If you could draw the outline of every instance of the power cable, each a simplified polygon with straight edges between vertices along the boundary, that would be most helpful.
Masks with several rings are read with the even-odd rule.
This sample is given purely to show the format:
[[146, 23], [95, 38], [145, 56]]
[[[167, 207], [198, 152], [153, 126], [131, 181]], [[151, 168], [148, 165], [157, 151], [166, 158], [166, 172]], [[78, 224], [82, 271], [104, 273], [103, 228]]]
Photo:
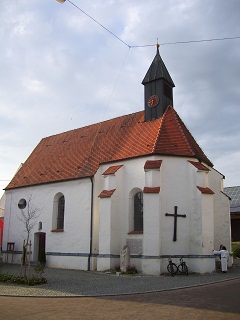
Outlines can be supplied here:
[[[83, 10], [71, 1], [70, 0], [66, 0], [71, 4], [88, 17], [100, 26], [125, 45], [130, 49], [133, 48], [147, 47], [156, 46], [156, 44], [142, 45], [130, 45], [128, 44], [111, 31]], [[193, 43], [210, 42], [214, 41], [218, 41], [231, 40], [240, 39], [240, 36], [234, 36], [234, 37], [214, 38], [208, 39], [194, 40], [186, 41], [168, 42], [164, 43], [160, 43], [161, 46], [166, 45], [186, 44]]]
[[100, 23], [95, 19], [88, 14], [80, 8], [75, 4], [69, 0], [66, 0], [74, 6], [80, 11], [91, 19], [104, 29], [107, 31], [116, 38], [124, 44], [130, 48], [130, 46], [120, 38], [112, 32], [107, 28]]

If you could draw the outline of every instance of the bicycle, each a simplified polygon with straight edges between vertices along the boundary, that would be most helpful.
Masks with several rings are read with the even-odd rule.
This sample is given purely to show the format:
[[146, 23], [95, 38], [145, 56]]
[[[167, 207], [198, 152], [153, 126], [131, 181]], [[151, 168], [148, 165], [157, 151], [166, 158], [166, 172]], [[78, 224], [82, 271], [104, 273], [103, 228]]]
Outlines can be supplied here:
[[173, 276], [179, 272], [180, 274], [184, 274], [188, 275], [188, 268], [186, 264], [183, 260], [183, 257], [181, 257], [180, 260], [180, 262], [178, 266], [174, 263], [173, 263], [171, 258], [169, 258], [169, 263], [167, 267], [168, 272]]

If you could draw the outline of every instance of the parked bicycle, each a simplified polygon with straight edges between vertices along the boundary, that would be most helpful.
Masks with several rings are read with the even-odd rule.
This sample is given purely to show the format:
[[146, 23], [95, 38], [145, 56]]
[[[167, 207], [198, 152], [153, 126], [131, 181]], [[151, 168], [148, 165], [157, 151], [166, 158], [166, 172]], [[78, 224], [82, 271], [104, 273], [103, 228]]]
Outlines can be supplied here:
[[169, 258], [169, 263], [167, 267], [168, 272], [173, 276], [179, 272], [180, 274], [184, 274], [188, 275], [188, 268], [186, 264], [183, 260], [183, 257], [181, 257], [180, 260], [180, 262], [178, 266], [174, 263], [173, 263], [171, 258]]

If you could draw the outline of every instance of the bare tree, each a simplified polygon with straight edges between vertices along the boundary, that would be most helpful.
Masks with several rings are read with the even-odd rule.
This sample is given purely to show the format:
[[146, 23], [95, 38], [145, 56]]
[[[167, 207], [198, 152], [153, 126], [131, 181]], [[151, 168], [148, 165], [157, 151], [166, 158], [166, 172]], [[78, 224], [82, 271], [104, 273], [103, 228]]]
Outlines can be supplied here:
[[27, 246], [29, 243], [31, 233], [33, 229], [37, 222], [37, 218], [40, 216], [42, 209], [37, 208], [33, 203], [32, 200], [32, 195], [29, 195], [27, 200], [25, 200], [26, 202], [21, 206], [19, 203], [18, 206], [19, 207], [21, 214], [19, 218], [18, 216], [18, 220], [22, 222], [24, 224], [26, 235], [27, 233], [26, 242]]
[[37, 208], [34, 204], [32, 200], [32, 195], [29, 195], [27, 199], [21, 199], [18, 204], [18, 206], [20, 210], [20, 216], [18, 216], [18, 220], [22, 222], [24, 225], [24, 230], [26, 234], [26, 239], [24, 239], [22, 255], [21, 268], [21, 277], [22, 275], [22, 268], [24, 265], [24, 277], [26, 280], [26, 260], [28, 263], [29, 274], [30, 274], [30, 270], [31, 250], [31, 246], [32, 246], [30, 238], [31, 237], [31, 233], [33, 229], [37, 222], [38, 217], [40, 216], [41, 212], [42, 209]]

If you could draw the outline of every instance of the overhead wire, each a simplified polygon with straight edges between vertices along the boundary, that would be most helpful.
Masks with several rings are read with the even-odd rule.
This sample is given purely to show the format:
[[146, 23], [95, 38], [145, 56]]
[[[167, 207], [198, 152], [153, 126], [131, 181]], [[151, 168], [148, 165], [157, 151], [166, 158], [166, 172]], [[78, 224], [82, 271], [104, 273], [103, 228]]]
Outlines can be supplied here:
[[[124, 66], [128, 56], [130, 48], [135, 48], [152, 47], [156, 46], [156, 44], [138, 45], [130, 45], [123, 40], [110, 30], [83, 10], [78, 6], [71, 1], [67, 0], [70, 4], [71, 4], [81, 12], [96, 23], [102, 28], [104, 29], [114, 37], [128, 47], [129, 49], [121, 67], [116, 81], [108, 102], [108, 107], [109, 105], [118, 82]], [[231, 40], [240, 39], [240, 36], [236, 36], [232, 37], [217, 38], [205, 39], [197, 40], [181, 41], [173, 42], [159, 43], [160, 46], [167, 45], [185, 44], [196, 43], [206, 42], [219, 41]], [[11, 181], [9, 180], [0, 180], [1, 181]], [[95, 137], [94, 141], [97, 138]]]
[[[97, 20], [87, 13], [74, 3], [70, 0], [66, 0], [71, 4], [75, 7], [75, 8], [81, 12], [89, 18], [96, 23], [123, 44], [128, 47], [128, 51], [126, 57], [125, 57], [122, 65], [115, 83], [111, 94], [107, 105], [107, 109], [109, 107], [111, 100], [115, 90], [121, 74], [126, 61], [129, 53], [130, 49], [134, 48], [153, 47], [157, 45], [155, 44], [137, 45], [130, 45], [119, 37], [113, 32], [106, 27]], [[198, 43], [207, 42], [218, 41], [229, 40], [240, 39], [240, 36], [236, 36], [232, 37], [216, 38], [207, 39], [195, 40], [183, 41], [169, 42], [156, 44], [162, 46], [167, 45], [187, 44], [194, 43]], [[96, 140], [96, 136], [93, 140], [94, 141]], [[101, 127], [101, 123], [100, 121], [100, 125]], [[91, 149], [90, 152], [91, 154]]]
[[107, 28], [104, 26], [99, 22], [91, 16], [88, 14], [75, 4], [69, 0], [66, 0], [70, 3], [80, 11], [88, 17], [95, 22], [104, 29], [120, 41], [124, 44], [130, 48], [130, 46], [120, 38]]
[[[138, 45], [130, 45], [123, 40], [110, 30], [83, 10], [71, 1], [70, 0], [66, 0], [71, 4], [88, 17], [100, 26], [125, 45], [130, 49], [133, 48], [147, 47], [151, 47], [156, 46], [156, 44]], [[158, 44], [162, 46], [165, 45], [170, 45], [183, 44], [196, 43], [207, 42], [218, 41], [231, 40], [240, 39], [240, 36], [235, 36], [233, 37], [214, 38], [208, 39], [194, 40], [184, 41], [168, 42], [164, 43], [160, 43]]]

